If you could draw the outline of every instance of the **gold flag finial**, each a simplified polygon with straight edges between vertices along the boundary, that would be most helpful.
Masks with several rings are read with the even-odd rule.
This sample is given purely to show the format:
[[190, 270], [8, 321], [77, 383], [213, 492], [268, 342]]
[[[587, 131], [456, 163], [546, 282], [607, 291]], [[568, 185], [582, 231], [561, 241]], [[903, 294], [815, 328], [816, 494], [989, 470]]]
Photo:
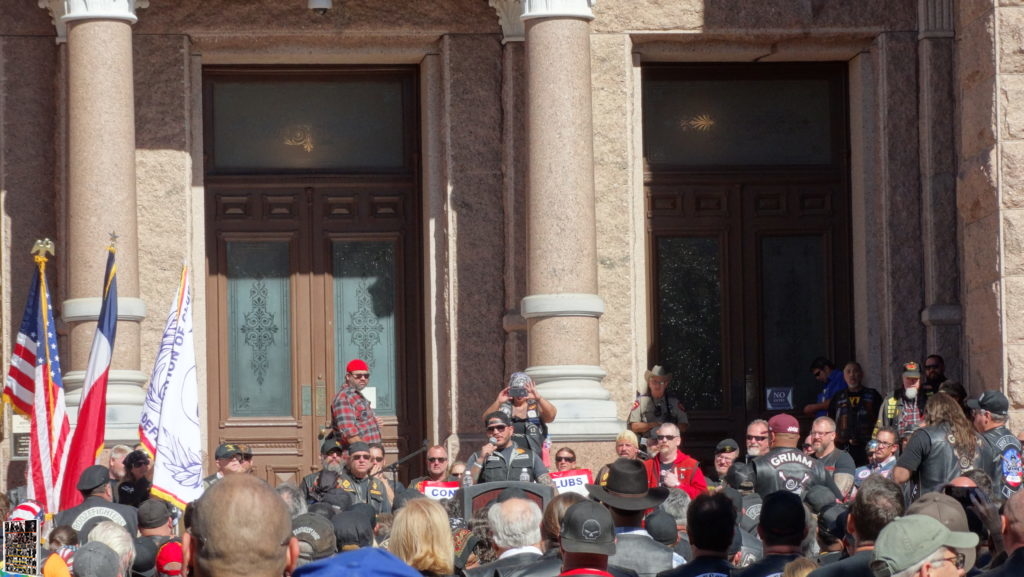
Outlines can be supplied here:
[[35, 242], [31, 251], [31, 253], [39, 257], [45, 258], [47, 252], [52, 256], [55, 256], [55, 246], [52, 240], [45, 238]]
[[110, 245], [112, 247], [116, 246], [117, 240], [120, 236], [116, 234], [116, 231], [112, 231], [109, 233]]

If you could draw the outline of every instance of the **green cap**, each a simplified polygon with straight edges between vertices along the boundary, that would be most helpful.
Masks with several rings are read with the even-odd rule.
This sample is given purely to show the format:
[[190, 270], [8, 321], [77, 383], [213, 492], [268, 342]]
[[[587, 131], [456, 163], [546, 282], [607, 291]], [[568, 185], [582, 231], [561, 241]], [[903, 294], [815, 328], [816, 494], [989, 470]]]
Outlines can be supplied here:
[[875, 543], [874, 558], [870, 566], [875, 577], [887, 577], [906, 570], [923, 561], [942, 547], [955, 549], [976, 547], [980, 538], [974, 533], [951, 531], [940, 521], [925, 515], [908, 515], [891, 522], [883, 529]]

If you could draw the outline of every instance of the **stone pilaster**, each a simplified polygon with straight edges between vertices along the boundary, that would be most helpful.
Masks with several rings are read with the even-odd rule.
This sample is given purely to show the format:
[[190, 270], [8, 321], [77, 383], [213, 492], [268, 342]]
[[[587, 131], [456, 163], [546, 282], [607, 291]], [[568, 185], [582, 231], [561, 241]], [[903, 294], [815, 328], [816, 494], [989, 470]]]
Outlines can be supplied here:
[[68, 402], [72, 415], [76, 412], [99, 311], [98, 295], [101, 291], [108, 233], [118, 233], [119, 324], [108, 387], [107, 442], [137, 440], [138, 419], [145, 396], [143, 388], [149, 376], [140, 370], [140, 322], [145, 316], [145, 305], [139, 298], [137, 206], [136, 200], [134, 86], [131, 25], [136, 21], [135, 8], [147, 5], [146, 0], [68, 0], [62, 3], [40, 3], [67, 27], [67, 247], [67, 299], [62, 307], [65, 321], [70, 325], [69, 350], [65, 352]]
[[527, 320], [529, 372], [545, 396], [559, 407], [558, 417], [551, 427], [552, 434], [562, 440], [596, 440], [611, 437], [622, 429], [608, 391], [600, 385], [606, 373], [600, 366], [598, 320], [604, 310], [604, 302], [597, 294], [596, 229], [593, 166], [593, 130], [591, 92], [590, 21], [593, 17], [589, 0], [525, 0], [523, 18], [526, 23], [527, 108], [529, 149], [527, 193], [529, 243], [528, 254], [528, 293], [521, 303], [521, 315]]
[[923, 250], [923, 274], [925, 305], [921, 313], [921, 321], [925, 325], [927, 354], [942, 354], [945, 360], [947, 376], [959, 379], [962, 374], [960, 362], [962, 312], [959, 295], [960, 271], [956, 230], [956, 167], [954, 115], [955, 108], [953, 78], [953, 0], [919, 0], [918, 58], [919, 132]]

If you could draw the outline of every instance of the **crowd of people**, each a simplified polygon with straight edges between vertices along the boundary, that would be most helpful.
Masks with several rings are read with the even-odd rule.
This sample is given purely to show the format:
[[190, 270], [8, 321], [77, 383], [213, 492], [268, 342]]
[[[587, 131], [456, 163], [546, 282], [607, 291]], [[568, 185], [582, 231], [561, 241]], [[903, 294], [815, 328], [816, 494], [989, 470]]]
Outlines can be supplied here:
[[547, 450], [547, 426], [557, 414], [527, 375], [517, 372], [480, 419], [487, 441], [464, 462], [450, 460], [447, 447], [437, 444], [425, 450], [425, 474], [404, 485], [384, 474], [385, 454], [377, 419], [361, 394], [370, 377], [367, 364], [353, 360], [334, 403], [333, 426], [320, 447], [322, 469], [293, 484], [272, 487], [250, 474], [254, 454], [246, 444], [224, 443], [215, 451], [216, 472], [203, 480], [206, 491], [178, 517], [166, 503], [148, 496], [146, 453], [114, 449], [109, 466], [90, 466], [77, 482], [85, 502], [56, 515], [43, 574], [49, 577], [171, 577], [187, 574], [203, 577], [319, 577], [381, 575], [491, 577], [594, 575], [605, 577], [772, 577], [1024, 575], [1024, 494], [1021, 490], [1021, 443], [1007, 427], [1010, 401], [998, 390], [970, 398], [943, 376], [938, 356], [926, 360], [926, 380], [915, 362], [904, 365], [900, 387], [887, 398], [862, 385], [863, 373], [855, 362], [838, 372], [827, 359], [815, 359], [810, 368], [824, 390], [803, 412], [814, 417], [808, 429], [786, 412], [748, 423], [744, 444], [728, 438], [718, 442], [706, 476], [697, 460], [683, 451], [688, 421], [683, 404], [666, 392], [672, 375], [661, 366], [647, 372], [648, 391], [638, 399], [606, 465], [582, 487], [559, 484], [558, 480], [582, 471], [572, 446]]

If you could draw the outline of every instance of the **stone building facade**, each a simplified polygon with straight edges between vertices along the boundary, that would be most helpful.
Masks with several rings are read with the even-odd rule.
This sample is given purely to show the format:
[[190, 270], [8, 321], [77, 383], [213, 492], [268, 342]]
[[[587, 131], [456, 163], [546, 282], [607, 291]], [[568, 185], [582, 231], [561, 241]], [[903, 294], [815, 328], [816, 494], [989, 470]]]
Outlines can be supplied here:
[[[676, 387], [693, 404], [688, 444], [699, 454], [769, 409], [769, 388], [802, 398], [815, 387], [805, 367], [817, 354], [861, 361], [871, 386], [889, 391], [902, 364], [937, 351], [972, 394], [1000, 387], [1018, 407], [1024, 359], [1024, 233], [1022, 218], [1024, 3], [1010, 0], [629, 0], [447, 0], [443, 1], [335, 0], [321, 13], [312, 2], [4, 0], [0, 5], [0, 186], [3, 197], [3, 351], [10, 351], [32, 267], [28, 252], [35, 238], [51, 237], [58, 246], [51, 282], [61, 301], [66, 379], [72, 406], [91, 342], [108, 230], [118, 233], [121, 316], [110, 395], [110, 440], [130, 440], [182, 260], [195, 270], [196, 328], [206, 450], [227, 439], [253, 442], [267, 479], [282, 482], [312, 467], [328, 398], [352, 349], [341, 344], [359, 308], [337, 296], [367, 274], [336, 272], [360, 258], [391, 263], [387, 297], [375, 300], [370, 322], [381, 321], [381, 301], [392, 306], [379, 354], [388, 450], [400, 456], [429, 438], [466, 455], [484, 440], [479, 418], [511, 371], [527, 369], [559, 409], [553, 442], [578, 446], [584, 463], [596, 468], [609, 459], [608, 442], [623, 425], [645, 369], [673, 353], [696, 364], [676, 373]], [[306, 112], [321, 120], [347, 107], [317, 92], [317, 82], [345, 82], [395, 85], [395, 164], [371, 170], [341, 154], [305, 165], [291, 156], [325, 141], [306, 133], [286, 135], [287, 154], [264, 150], [243, 136], [266, 131], [232, 110], [256, 110], [285, 85], [282, 118]], [[672, 94], [702, 94], [709, 104], [738, 103], [734, 122], [707, 113], [684, 118], [685, 136], [668, 134], [653, 112], [676, 111]], [[255, 312], [278, 319], [260, 364], [242, 355], [240, 319]], [[687, 147], [714, 130], [734, 131], [723, 150]], [[262, 292], [285, 303], [273, 314], [238, 296]], [[359, 135], [359, 149], [390, 148], [383, 129]], [[691, 300], [690, 282], [710, 283], [710, 301]], [[776, 133], [742, 157], [743, 142]], [[704, 322], [712, 336], [688, 334], [687, 326]], [[283, 269], [248, 272], [280, 257]], [[703, 245], [712, 268], [694, 266]], [[672, 345], [692, 338], [710, 349]], [[810, 313], [790, 306], [807, 295]], [[250, 382], [231, 381], [243, 364]], [[695, 311], [672, 309], [677, 298]]]

